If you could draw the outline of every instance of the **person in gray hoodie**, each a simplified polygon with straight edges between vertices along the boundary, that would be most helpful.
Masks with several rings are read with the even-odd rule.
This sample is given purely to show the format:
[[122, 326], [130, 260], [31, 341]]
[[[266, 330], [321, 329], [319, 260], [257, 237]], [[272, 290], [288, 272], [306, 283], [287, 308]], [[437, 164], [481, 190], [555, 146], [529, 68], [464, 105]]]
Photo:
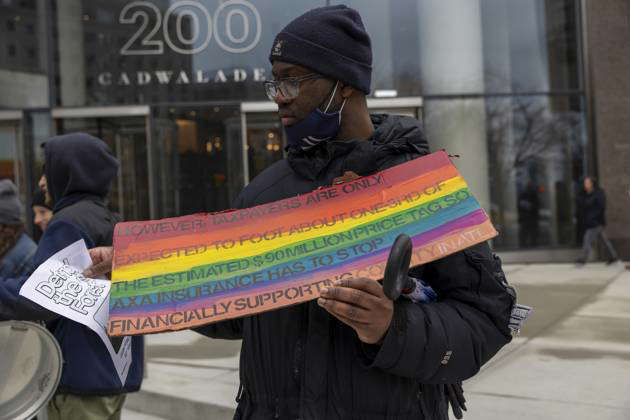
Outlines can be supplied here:
[[23, 206], [18, 197], [17, 189], [14, 183], [8, 179], [0, 180], [0, 281], [4, 278], [16, 277], [30, 275], [34, 269], [33, 264], [33, 259], [36, 249], [36, 245], [30, 237], [25, 233], [25, 229], [22, 217], [23, 213]]

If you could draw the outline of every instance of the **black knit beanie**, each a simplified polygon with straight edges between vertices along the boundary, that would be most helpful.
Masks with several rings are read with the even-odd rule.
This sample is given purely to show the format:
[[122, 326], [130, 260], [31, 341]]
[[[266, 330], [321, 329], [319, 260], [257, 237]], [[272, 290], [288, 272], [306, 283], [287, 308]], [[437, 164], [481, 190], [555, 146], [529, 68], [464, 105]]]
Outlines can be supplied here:
[[32, 199], [31, 206], [37, 206], [46, 208], [50, 210], [52, 210], [48, 204], [46, 204], [46, 198], [44, 193], [41, 189], [37, 188], [33, 193]]
[[360, 16], [356, 10], [343, 5], [337, 5], [313, 9], [296, 18], [285, 27], [276, 37], [272, 46], [269, 58], [271, 62], [277, 60], [299, 65], [307, 68], [315, 72], [352, 86], [369, 95], [370, 90], [372, 65], [372, 55], [370, 38], [365, 29]]

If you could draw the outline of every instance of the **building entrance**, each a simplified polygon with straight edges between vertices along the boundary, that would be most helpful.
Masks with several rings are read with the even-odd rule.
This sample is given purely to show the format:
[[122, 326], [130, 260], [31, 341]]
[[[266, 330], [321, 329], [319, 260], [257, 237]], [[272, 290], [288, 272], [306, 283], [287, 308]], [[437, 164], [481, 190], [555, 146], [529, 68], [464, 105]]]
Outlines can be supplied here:
[[[251, 102], [247, 103], [207, 103], [196, 105], [169, 105], [54, 109], [52, 114], [56, 133], [86, 132], [104, 140], [110, 147], [121, 163], [120, 169], [109, 197], [110, 208], [120, 214], [124, 220], [141, 220], [171, 217], [201, 212], [214, 212], [228, 209], [244, 186], [270, 165], [284, 157], [286, 143], [283, 130], [278, 119], [276, 105], [271, 102]], [[421, 98], [401, 98], [397, 99], [369, 99], [368, 106], [375, 112], [393, 113], [421, 117]], [[7, 145], [0, 153], [13, 156]]]
[[[274, 162], [283, 158], [286, 141], [283, 130], [277, 115], [277, 105], [272, 102], [267, 101], [263, 102], [245, 102], [240, 104], [243, 117], [243, 130], [247, 155], [247, 170], [246, 183], [251, 180]], [[384, 113], [404, 115], [422, 120], [422, 98], [417, 97], [409, 98], [368, 99], [368, 107], [371, 113]]]

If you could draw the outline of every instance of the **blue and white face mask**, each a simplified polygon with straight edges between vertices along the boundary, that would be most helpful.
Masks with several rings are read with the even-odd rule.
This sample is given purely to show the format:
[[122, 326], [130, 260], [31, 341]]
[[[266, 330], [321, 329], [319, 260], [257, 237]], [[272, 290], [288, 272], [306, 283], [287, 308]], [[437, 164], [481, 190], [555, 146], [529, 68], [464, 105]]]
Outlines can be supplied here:
[[312, 111], [302, 120], [292, 125], [285, 127], [287, 138], [288, 148], [298, 148], [303, 150], [307, 150], [322, 142], [333, 139], [339, 132], [341, 125], [341, 113], [345, 104], [347, 99], [344, 100], [339, 111], [329, 113], [327, 112], [332, 102], [338, 86], [339, 82], [337, 82], [326, 107], [324, 111], [320, 111], [318, 106]]

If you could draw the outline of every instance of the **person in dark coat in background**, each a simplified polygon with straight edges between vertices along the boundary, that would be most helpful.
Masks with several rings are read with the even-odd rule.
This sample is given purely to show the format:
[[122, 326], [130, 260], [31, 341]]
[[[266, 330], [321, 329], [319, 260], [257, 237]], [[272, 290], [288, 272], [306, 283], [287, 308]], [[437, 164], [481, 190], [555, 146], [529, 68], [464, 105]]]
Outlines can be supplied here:
[[[515, 297], [486, 242], [414, 269], [412, 275], [423, 278], [437, 293], [438, 301], [430, 303], [416, 303], [402, 299], [393, 302], [385, 297], [379, 282], [361, 278], [347, 279], [323, 291], [319, 300], [242, 318], [206, 325], [195, 330], [212, 338], [242, 339], [238, 404], [234, 418], [240, 420], [297, 419], [307, 420], [448, 419], [448, 398], [453, 385], [473, 376], [499, 349], [512, 339], [508, 325]], [[366, 97], [370, 90], [372, 55], [369, 37], [357, 12], [345, 6], [331, 6], [311, 10], [287, 25], [274, 40], [270, 55], [274, 80], [264, 82], [268, 96], [278, 104], [279, 116], [287, 134], [287, 157], [270, 166], [248, 184], [235, 201], [234, 207], [246, 208], [307, 193], [332, 183], [349, 172], [362, 177], [429, 153], [429, 148], [418, 121], [410, 117], [368, 114]], [[92, 253], [95, 270], [108, 271], [111, 267], [111, 248]]]
[[31, 238], [24, 232], [23, 213], [23, 206], [18, 197], [18, 192], [16, 187], [12, 181], [8, 179], [0, 180], [0, 281], [7, 278], [26, 276], [30, 275], [34, 269], [33, 264], [33, 258], [37, 247]]
[[[143, 373], [143, 337], [132, 337], [132, 363], [125, 384], [121, 384], [110, 355], [100, 337], [88, 327], [49, 311], [19, 295], [19, 291], [27, 277], [16, 277], [0, 282], [0, 319], [45, 320], [47, 327], [59, 342], [63, 354], [64, 365], [59, 386], [48, 406], [48, 418], [52, 420], [63, 419], [119, 419], [126, 394], [140, 389]], [[102, 140], [84, 133], [74, 133], [53, 138], [46, 142], [44, 175], [40, 181], [40, 187], [46, 195], [47, 204], [53, 208], [53, 216], [38, 246], [34, 259], [36, 267], [55, 253], [77, 241], [84, 239], [88, 248], [112, 245], [114, 224], [119, 220], [107, 209], [105, 200], [118, 169], [119, 164], [109, 148]]]
[[519, 238], [523, 247], [532, 247], [536, 246], [538, 242], [540, 211], [539, 189], [531, 180], [520, 193], [518, 197], [518, 218], [520, 231], [519, 232]]
[[585, 264], [593, 247], [599, 237], [603, 242], [609, 255], [607, 263], [611, 264], [619, 260], [617, 252], [605, 233], [606, 220], [605, 216], [606, 208], [606, 198], [604, 190], [598, 186], [593, 177], [585, 177], [583, 183], [583, 191], [579, 198], [578, 209], [581, 213], [581, 219], [585, 230], [583, 240], [583, 244], [581, 254], [577, 262], [580, 265]]

